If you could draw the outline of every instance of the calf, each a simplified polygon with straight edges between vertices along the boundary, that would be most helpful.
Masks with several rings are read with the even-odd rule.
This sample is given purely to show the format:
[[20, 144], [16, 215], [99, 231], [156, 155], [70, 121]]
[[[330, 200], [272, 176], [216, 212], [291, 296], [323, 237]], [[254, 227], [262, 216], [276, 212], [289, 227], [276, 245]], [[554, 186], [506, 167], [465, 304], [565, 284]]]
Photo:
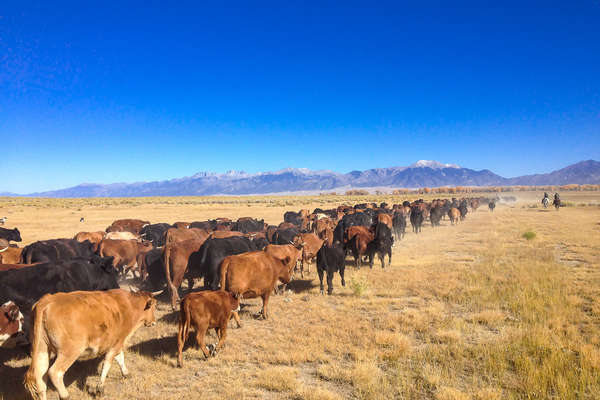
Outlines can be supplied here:
[[453, 225], [456, 223], [458, 223], [460, 216], [460, 212], [457, 208], [453, 207], [448, 211], [448, 216], [452, 225]]
[[422, 225], [424, 220], [424, 213], [422, 209], [417, 205], [412, 207], [411, 206], [410, 217], [410, 221], [414, 232], [418, 234], [421, 230]]
[[12, 348], [22, 339], [24, 319], [23, 315], [20, 311], [18, 306], [13, 301], [8, 301], [0, 306], [0, 348]]
[[[123, 352], [128, 340], [142, 324], [149, 327], [155, 324], [155, 313], [156, 301], [151, 294], [145, 292], [133, 293], [118, 289], [102, 292], [79, 292], [48, 294], [33, 306], [33, 329], [30, 336], [32, 344], [32, 362], [25, 376], [24, 386], [34, 399], [46, 399], [47, 377], [50, 378], [61, 399], [69, 398], [69, 394], [64, 385], [63, 378], [64, 374], [75, 361], [81, 358], [94, 358], [105, 354], [100, 380], [95, 393], [102, 393], [105, 381], [113, 360], [115, 358], [124, 377], [128, 377], [129, 373], [125, 365]], [[52, 367], [48, 368], [52, 353], [57, 355]]]
[[383, 269], [385, 266], [385, 255], [388, 255], [390, 265], [391, 263], [393, 240], [392, 232], [386, 224], [378, 223], [376, 227], [374, 239], [368, 245], [367, 251], [369, 258], [370, 267], [373, 267], [374, 254], [378, 254]]
[[404, 237], [406, 228], [406, 217], [404, 213], [402, 212], [395, 212], [393, 218], [393, 228], [396, 239], [400, 240]]
[[328, 295], [331, 295], [333, 291], [333, 283], [332, 281], [334, 272], [339, 272], [342, 286], [345, 286], [344, 274], [345, 268], [345, 251], [340, 247], [331, 247], [324, 245], [317, 253], [317, 270], [320, 281], [320, 291], [322, 295], [324, 292], [323, 279], [324, 271], [327, 275]]
[[86, 240], [94, 244], [94, 251], [97, 251], [97, 246], [103, 239], [105, 235], [105, 232], [101, 231], [96, 231], [98, 232], [81, 232], [77, 233], [74, 237], [75, 240], [79, 242], [85, 242]]
[[[200, 291], [202, 292], [191, 293], [185, 296], [181, 302], [180, 307], [179, 326], [177, 339], [178, 341], [178, 367], [183, 367], [183, 350], [185, 343], [188, 339], [190, 326], [193, 326], [196, 332], [196, 342], [204, 354], [205, 358], [215, 354], [223, 346], [226, 336], [228, 322], [233, 314], [239, 329], [241, 322], [237, 313], [240, 307], [239, 298], [228, 292], [220, 291]], [[210, 350], [205, 345], [205, 336], [210, 328], [214, 328], [219, 340], [217, 344], [212, 346]]]
[[319, 238], [316, 234], [312, 233], [300, 233], [294, 240], [294, 244], [298, 247], [302, 249], [301, 265], [300, 270], [302, 279], [303, 278], [304, 267], [305, 261], [307, 264], [307, 273], [311, 274], [310, 273], [310, 265], [316, 257], [318, 250], [323, 246], [324, 240]]
[[493, 200], [488, 203], [488, 207], [490, 212], [493, 212], [496, 206], [495, 200], [494, 202]]
[[[357, 231], [347, 243], [346, 247], [351, 249], [355, 262], [356, 267], [360, 268], [362, 260], [362, 257], [366, 255], [369, 244], [374, 238], [373, 234], [367, 229]], [[358, 227], [351, 227], [354, 228], [360, 228]]]
[[263, 251], [254, 251], [247, 253], [229, 256], [224, 259], [221, 265], [221, 290], [229, 291], [235, 296], [242, 296], [245, 298], [261, 297], [263, 302], [261, 313], [264, 319], [268, 318], [267, 306], [269, 298], [279, 280], [285, 283], [289, 283], [292, 276], [292, 269], [289, 268], [290, 261], [289, 256], [283, 259], [279, 259]]

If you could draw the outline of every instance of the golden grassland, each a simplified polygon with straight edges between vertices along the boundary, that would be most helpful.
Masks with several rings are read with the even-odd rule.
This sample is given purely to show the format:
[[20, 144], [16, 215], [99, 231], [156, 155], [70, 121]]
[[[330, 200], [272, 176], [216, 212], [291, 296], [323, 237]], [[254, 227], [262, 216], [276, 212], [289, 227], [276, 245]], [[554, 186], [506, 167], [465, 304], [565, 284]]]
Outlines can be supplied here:
[[[133, 399], [243, 398], [290, 399], [523, 399], [600, 399], [600, 206], [600, 194], [580, 192], [566, 193], [561, 197], [571, 206], [559, 210], [539, 208], [539, 192], [518, 193], [520, 202], [499, 205], [493, 214], [483, 207], [455, 227], [446, 220], [435, 230], [427, 225], [419, 236], [409, 232], [394, 248], [392, 266], [382, 270], [377, 261], [373, 269], [346, 267], [347, 287], [341, 287], [338, 274], [334, 275], [334, 295], [320, 295], [314, 267], [310, 276], [292, 282], [289, 293], [271, 298], [269, 321], [255, 319], [254, 315], [260, 308], [260, 300], [244, 300], [241, 330], [230, 324], [225, 348], [216, 357], [205, 361], [201, 352], [190, 346], [184, 354], [184, 369], [176, 369], [176, 346], [177, 316], [165, 301], [159, 305], [157, 326], [138, 330], [125, 357], [133, 377], [123, 381], [115, 364], [107, 379], [106, 398]], [[102, 230], [117, 218], [144, 218], [154, 222], [245, 216], [264, 217], [268, 223], [280, 223], [284, 211], [370, 201], [394, 203], [404, 198], [388, 196], [318, 196], [306, 197], [91, 199], [0, 199], [0, 214], [8, 216], [7, 226], [19, 226], [25, 243], [55, 237], [71, 237], [80, 230]], [[0, 399], [25, 399], [21, 381], [30, 361], [27, 355], [5, 351], [0, 353]], [[73, 398], [86, 400], [85, 383], [96, 384], [99, 360], [75, 363], [64, 379]], [[535, 232], [535, 237], [527, 241], [524, 232]], [[216, 342], [213, 331], [206, 341]], [[49, 398], [57, 398], [57, 393], [51, 389]]]

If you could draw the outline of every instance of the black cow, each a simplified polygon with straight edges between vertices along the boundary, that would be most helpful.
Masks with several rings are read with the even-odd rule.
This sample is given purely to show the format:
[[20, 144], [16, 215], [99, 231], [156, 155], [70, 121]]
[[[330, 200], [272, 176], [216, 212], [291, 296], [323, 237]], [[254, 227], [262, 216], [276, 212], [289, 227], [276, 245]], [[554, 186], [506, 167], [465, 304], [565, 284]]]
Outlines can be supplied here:
[[142, 265], [141, 264], [142, 275], [145, 279], [141, 286], [146, 290], [153, 292], [163, 289], [166, 284], [165, 270], [163, 258], [163, 249], [158, 249], [156, 248], [149, 251], [144, 254], [141, 261]]
[[228, 238], [213, 238], [206, 240], [199, 250], [193, 253], [190, 257], [187, 271], [185, 276], [188, 280], [189, 285], [188, 290], [191, 290], [193, 286], [193, 278], [204, 277], [204, 287], [213, 290], [218, 290], [220, 282], [220, 265], [224, 258], [228, 256], [256, 250], [255, 246], [251, 240], [245, 237], [230, 237]]
[[167, 230], [173, 227], [173, 226], [167, 223], [157, 223], [155, 224], [150, 224], [143, 227], [140, 232], [140, 236], [144, 239], [151, 242], [154, 247], [161, 247], [165, 245], [166, 235]]
[[21, 242], [22, 240], [19, 230], [16, 228], [12, 229], [0, 228], [0, 239], [5, 239], [9, 241]]
[[317, 270], [320, 281], [320, 293], [324, 295], [323, 276], [325, 271], [327, 274], [328, 295], [331, 295], [333, 291], [333, 276], [335, 272], [339, 272], [342, 286], [345, 286], [344, 274], [345, 266], [345, 251], [339, 246], [328, 247], [325, 243], [317, 253]]
[[231, 230], [233, 231], [237, 231], [245, 233], [263, 231], [265, 228], [264, 220], [259, 220], [248, 218], [244, 219], [240, 219], [232, 225]]
[[194, 228], [203, 229], [210, 231], [212, 231], [216, 230], [217, 224], [218, 224], [216, 220], [211, 220], [207, 221], [197, 221], [190, 223], [190, 228]]
[[75, 258], [81, 258], [90, 259], [94, 254], [94, 244], [88, 241], [80, 242], [73, 239], [54, 239], [35, 242], [23, 248], [21, 257], [22, 262], [27, 264], [43, 262], [55, 262], [69, 260]]
[[468, 212], [467, 202], [466, 199], [463, 199], [460, 203], [458, 209], [460, 213], [460, 217], [461, 221], [465, 219]]
[[387, 254], [389, 258], [389, 264], [391, 264], [392, 250], [393, 242], [394, 242], [391, 231], [387, 225], [383, 223], [377, 223], [375, 230], [375, 239], [369, 243], [367, 247], [367, 252], [369, 259], [370, 267], [373, 268], [373, 263], [374, 255], [377, 254], [381, 262], [382, 268], [386, 267], [384, 259]]
[[496, 206], [496, 202], [494, 200], [490, 200], [488, 204], [488, 209], [489, 207], [490, 212], [493, 212]]
[[287, 229], [277, 230], [273, 236], [273, 243], [279, 245], [283, 245], [292, 243], [294, 239], [301, 232], [297, 229], [293, 228], [289, 228]]
[[444, 211], [444, 207], [440, 205], [437, 205], [431, 209], [430, 212], [430, 220], [432, 227], [439, 226], [442, 218], [445, 214]]
[[118, 273], [112, 265], [112, 257], [102, 258], [94, 255], [91, 259], [76, 258], [57, 262], [39, 264], [34, 266], [4, 271], [0, 271], [0, 304], [4, 304], [7, 300], [12, 300], [17, 304], [27, 320], [33, 305], [45, 294], [61, 292], [104, 290], [119, 288], [118, 281]]
[[406, 228], [406, 217], [403, 213], [397, 212], [393, 215], [392, 221], [395, 237], [399, 240], [400, 240], [404, 237]]
[[[344, 216], [338, 223], [334, 231], [334, 242], [343, 243], [347, 242], [345, 235], [348, 228], [352, 226], [364, 226], [370, 228], [373, 224], [373, 216], [365, 212], [359, 212], [357, 213], [344, 215]], [[374, 213], [373, 209], [370, 211]]]
[[411, 209], [410, 216], [410, 221], [414, 232], [418, 234], [421, 230], [421, 229], [424, 219], [423, 211], [417, 206], [413, 206]]
[[256, 250], [263, 250], [269, 243], [269, 242], [266, 238], [262, 237], [256, 237], [252, 239], [252, 241], [256, 248]]

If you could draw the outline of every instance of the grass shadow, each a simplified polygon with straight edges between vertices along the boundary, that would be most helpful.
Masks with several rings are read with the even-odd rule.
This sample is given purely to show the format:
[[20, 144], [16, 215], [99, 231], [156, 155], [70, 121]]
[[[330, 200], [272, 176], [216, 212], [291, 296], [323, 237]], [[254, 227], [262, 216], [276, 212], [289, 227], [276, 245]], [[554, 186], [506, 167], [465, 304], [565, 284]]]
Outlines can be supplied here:
[[130, 347], [129, 350], [138, 354], [146, 358], [155, 359], [165, 354], [173, 355], [177, 350], [177, 336], [166, 336], [168, 337], [157, 338], [148, 340], [137, 344]]

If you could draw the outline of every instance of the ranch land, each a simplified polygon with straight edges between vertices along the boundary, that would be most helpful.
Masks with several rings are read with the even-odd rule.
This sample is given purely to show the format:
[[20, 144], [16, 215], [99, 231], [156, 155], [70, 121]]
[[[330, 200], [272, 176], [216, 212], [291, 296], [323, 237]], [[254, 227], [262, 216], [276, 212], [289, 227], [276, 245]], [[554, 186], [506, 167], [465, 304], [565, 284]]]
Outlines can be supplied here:
[[[244, 326], [238, 330], [232, 320], [224, 349], [207, 361], [191, 340], [184, 354], [184, 368], [176, 368], [178, 312], [172, 312], [167, 291], [159, 296], [156, 326], [137, 330], [124, 357], [132, 376], [125, 381], [116, 365], [110, 370], [103, 399], [428, 399], [451, 400], [476, 399], [600, 399], [600, 192], [563, 192], [560, 197], [566, 206], [557, 211], [540, 207], [541, 192], [516, 192], [517, 202], [500, 202], [492, 214], [484, 205], [453, 227], [447, 218], [435, 229], [426, 222], [420, 235], [411, 232], [409, 223], [405, 238], [395, 243], [391, 266], [382, 269], [377, 259], [373, 268], [354, 269], [352, 257], [347, 258], [346, 287], [341, 287], [339, 275], [335, 273], [333, 296], [321, 295], [315, 267], [301, 280], [298, 273], [284, 294], [271, 297], [269, 320], [256, 319], [261, 299], [244, 299], [240, 315]], [[220, 217], [256, 217], [276, 226], [283, 220], [283, 212], [373, 201], [394, 204], [407, 199], [443, 197], [439, 194], [406, 196], [206, 197], [91, 199], [0, 198], [0, 217], [8, 217], [5, 227], [18, 227], [24, 240], [20, 246], [39, 240], [74, 236], [77, 232], [103, 230], [118, 218], [138, 218], [156, 222], [197, 221]], [[0, 400], [27, 399], [22, 381], [31, 359], [21, 350], [0, 350]], [[75, 363], [66, 374], [65, 384], [73, 399], [89, 399], [85, 386], [98, 382], [99, 359]], [[206, 342], [216, 342], [216, 336], [211, 329]], [[59, 398], [49, 383], [49, 399]]]

